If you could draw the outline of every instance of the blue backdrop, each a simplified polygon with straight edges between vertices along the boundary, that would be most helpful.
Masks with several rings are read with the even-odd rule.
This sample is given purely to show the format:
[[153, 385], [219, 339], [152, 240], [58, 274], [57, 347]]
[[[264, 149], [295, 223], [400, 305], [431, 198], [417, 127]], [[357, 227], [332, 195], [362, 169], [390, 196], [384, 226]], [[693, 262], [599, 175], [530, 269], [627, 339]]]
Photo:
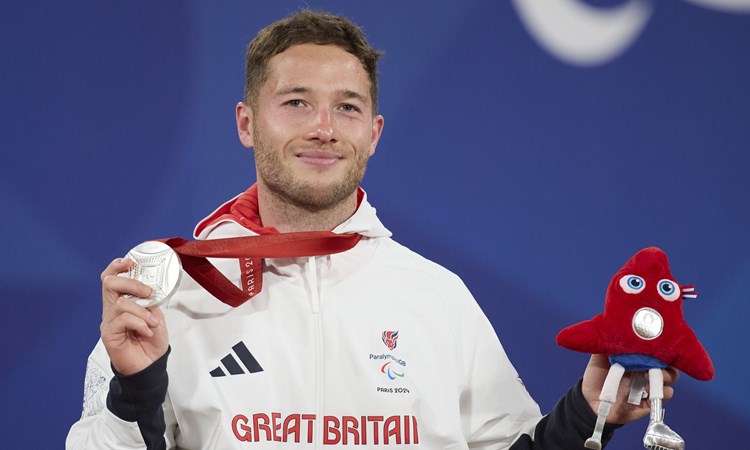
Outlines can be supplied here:
[[[381, 112], [386, 118], [385, 132], [363, 184], [396, 239], [460, 274], [477, 297], [534, 397], [545, 411], [581, 376], [587, 357], [555, 346], [558, 329], [600, 313], [609, 277], [639, 248], [657, 244], [669, 254], [674, 274], [681, 283], [696, 283], [700, 297], [685, 302], [685, 315], [715, 361], [716, 380], [704, 384], [683, 376], [667, 409], [668, 421], [694, 449], [746, 447], [750, 429], [750, 389], [747, 384], [750, 305], [750, 124], [750, 3], [746, 0], [657, 0], [373, 1], [204, 1], [118, 2], [45, 0], [37, 2], [4, 2], [0, 9], [0, 33], [2, 118], [0, 184], [4, 246], [0, 285], [5, 313], [0, 333], [5, 353], [0, 374], [2, 448], [62, 448], [67, 429], [80, 416], [85, 360], [97, 338], [100, 317], [99, 274], [109, 261], [145, 239], [190, 234], [196, 221], [255, 181], [252, 155], [237, 140], [232, 112], [243, 91], [243, 48], [260, 27], [305, 5], [346, 14], [362, 25], [374, 45], [386, 51], [381, 67]], [[645, 420], [620, 430], [612, 449], [639, 448]]]

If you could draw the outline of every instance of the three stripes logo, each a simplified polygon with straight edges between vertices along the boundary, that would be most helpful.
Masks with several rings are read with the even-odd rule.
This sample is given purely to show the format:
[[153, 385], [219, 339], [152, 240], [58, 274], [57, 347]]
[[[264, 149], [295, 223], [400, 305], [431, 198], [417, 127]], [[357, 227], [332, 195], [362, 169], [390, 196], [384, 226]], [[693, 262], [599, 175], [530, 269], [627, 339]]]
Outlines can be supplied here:
[[253, 373], [262, 372], [263, 369], [249, 350], [244, 343], [241, 341], [232, 347], [233, 353], [231, 352], [221, 359], [221, 365], [210, 372], [211, 377], [223, 377], [227, 375], [239, 375], [247, 373]]

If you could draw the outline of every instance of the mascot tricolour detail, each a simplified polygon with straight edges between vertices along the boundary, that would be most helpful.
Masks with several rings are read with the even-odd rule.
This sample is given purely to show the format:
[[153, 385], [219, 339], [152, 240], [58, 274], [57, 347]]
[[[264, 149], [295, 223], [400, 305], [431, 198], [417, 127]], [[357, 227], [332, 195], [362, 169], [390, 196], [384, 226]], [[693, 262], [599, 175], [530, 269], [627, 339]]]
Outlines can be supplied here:
[[[651, 411], [649, 424], [644, 439], [644, 447], [653, 450], [683, 450], [685, 444], [683, 439], [663, 422], [663, 368], [672, 366], [697, 379], [707, 381], [714, 377], [714, 368], [708, 354], [684, 319], [682, 308], [683, 298], [695, 298], [697, 294], [693, 286], [681, 285], [672, 276], [666, 254], [660, 248], [650, 247], [639, 251], [613, 276], [606, 293], [604, 312], [589, 320], [567, 327], [557, 335], [557, 344], [572, 350], [609, 356], [611, 367], [601, 392], [597, 423], [592, 437], [586, 441], [585, 447], [596, 450], [601, 449], [601, 436], [606, 418], [615, 400], [618, 386], [625, 371], [648, 371], [649, 397]], [[639, 404], [645, 393], [645, 378], [635, 376], [628, 402]]]

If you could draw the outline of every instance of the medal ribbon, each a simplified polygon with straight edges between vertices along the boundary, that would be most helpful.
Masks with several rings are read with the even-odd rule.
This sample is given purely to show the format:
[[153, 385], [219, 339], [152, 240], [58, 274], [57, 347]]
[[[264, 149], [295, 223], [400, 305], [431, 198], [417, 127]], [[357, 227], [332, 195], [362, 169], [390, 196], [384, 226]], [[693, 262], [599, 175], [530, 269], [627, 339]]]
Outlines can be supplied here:
[[[205, 240], [189, 241], [182, 238], [171, 238], [159, 240], [173, 249], [177, 254], [186, 273], [217, 299], [233, 307], [239, 306], [261, 291], [262, 285], [262, 259], [319, 256], [339, 253], [353, 248], [363, 236], [359, 234], [336, 234], [328, 231], [300, 232]], [[244, 261], [243, 276], [243, 289], [238, 288], [206, 259], [210, 257], [217, 258], [240, 258]]]

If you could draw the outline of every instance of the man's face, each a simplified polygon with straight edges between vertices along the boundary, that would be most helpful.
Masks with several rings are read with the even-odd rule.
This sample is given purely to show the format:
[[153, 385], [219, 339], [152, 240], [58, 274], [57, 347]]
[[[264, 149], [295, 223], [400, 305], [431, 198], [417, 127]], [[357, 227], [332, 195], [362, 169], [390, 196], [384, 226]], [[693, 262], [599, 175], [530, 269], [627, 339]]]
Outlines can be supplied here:
[[269, 64], [269, 76], [259, 92], [255, 109], [250, 112], [249, 128], [244, 136], [240, 129], [240, 137], [244, 144], [254, 147], [258, 183], [277, 196], [295, 205], [314, 211], [322, 210], [339, 204], [352, 196], [363, 178], [369, 157], [374, 153], [383, 125], [382, 115], [373, 117], [369, 78], [357, 57], [336, 46], [327, 45], [303, 44], [294, 46], [273, 57]]

